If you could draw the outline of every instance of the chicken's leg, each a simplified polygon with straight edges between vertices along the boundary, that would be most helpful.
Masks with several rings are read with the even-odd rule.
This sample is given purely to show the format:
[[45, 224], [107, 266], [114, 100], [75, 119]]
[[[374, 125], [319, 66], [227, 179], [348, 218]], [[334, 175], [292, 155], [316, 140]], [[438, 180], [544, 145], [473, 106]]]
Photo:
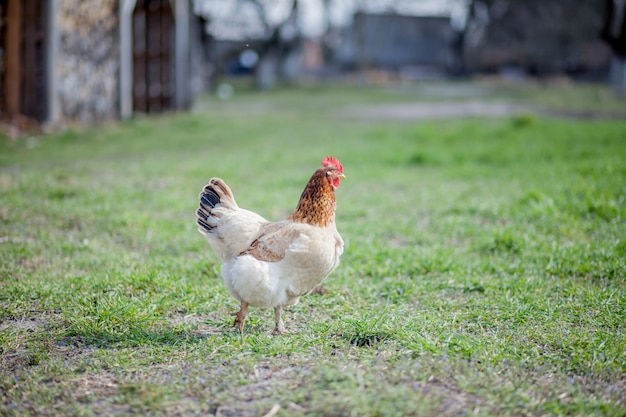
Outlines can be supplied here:
[[235, 320], [233, 326], [237, 328], [240, 332], [242, 332], [245, 326], [245, 319], [247, 315], [248, 309], [248, 303], [242, 300], [239, 312], [231, 313], [231, 315], [235, 316]]
[[272, 332], [273, 335], [281, 335], [285, 333], [286, 332], [284, 324], [281, 317], [281, 308], [282, 307], [279, 306], [275, 307], [275, 322], [276, 322], [274, 330]]

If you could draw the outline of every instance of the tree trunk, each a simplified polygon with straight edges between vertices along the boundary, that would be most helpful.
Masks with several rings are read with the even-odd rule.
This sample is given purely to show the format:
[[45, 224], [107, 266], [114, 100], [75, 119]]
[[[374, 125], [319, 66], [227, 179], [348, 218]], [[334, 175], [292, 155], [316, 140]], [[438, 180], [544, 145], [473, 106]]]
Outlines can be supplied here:
[[611, 71], [610, 77], [614, 90], [618, 96], [622, 97], [626, 97], [626, 58], [615, 55], [613, 58], [610, 71]]
[[[300, 35], [298, 21], [298, 0], [292, 0], [292, 2], [289, 15], [285, 21], [273, 27], [269, 24], [261, 2], [254, 0], [253, 4], [257, 6], [265, 28], [272, 31], [271, 37], [261, 45], [259, 52], [259, 61], [255, 73], [255, 83], [258, 89], [269, 89], [275, 87], [279, 81], [293, 81], [297, 76], [299, 72], [299, 68], [293, 65], [295, 61], [293, 59], [300, 45]], [[289, 35], [285, 34], [289, 31]]]
[[277, 54], [273, 50], [264, 54], [263, 55], [258, 62], [255, 74], [255, 83], [257, 88], [263, 90], [274, 88], [277, 85], [279, 61]]
[[626, 97], [626, 2], [623, 0], [605, 0], [605, 18], [603, 27], [600, 36], [612, 50], [614, 56], [611, 67], [611, 81], [617, 94], [622, 97]]

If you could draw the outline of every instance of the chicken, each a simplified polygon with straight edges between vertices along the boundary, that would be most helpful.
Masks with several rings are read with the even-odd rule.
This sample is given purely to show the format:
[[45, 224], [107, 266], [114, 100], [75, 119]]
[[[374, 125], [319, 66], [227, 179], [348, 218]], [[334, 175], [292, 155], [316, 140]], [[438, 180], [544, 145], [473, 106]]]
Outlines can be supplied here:
[[196, 212], [198, 229], [206, 238], [217, 255], [222, 260], [221, 275], [231, 293], [240, 303], [240, 310], [233, 314], [236, 318], [233, 326], [243, 332], [248, 307], [258, 307], [273, 308], [275, 313], [275, 325], [272, 334], [283, 334], [286, 330], [280, 313], [283, 307], [297, 304], [299, 297], [307, 294], [318, 285], [337, 267], [344, 243], [336, 228], [335, 219], [336, 200], [334, 191], [340, 186], [340, 179], [345, 178], [342, 165], [336, 158], [328, 156], [322, 159], [323, 167], [316, 170], [307, 184], [293, 213], [284, 221], [270, 222], [259, 215], [238, 206], [230, 189], [221, 178], [212, 178], [199, 195], [199, 207]]

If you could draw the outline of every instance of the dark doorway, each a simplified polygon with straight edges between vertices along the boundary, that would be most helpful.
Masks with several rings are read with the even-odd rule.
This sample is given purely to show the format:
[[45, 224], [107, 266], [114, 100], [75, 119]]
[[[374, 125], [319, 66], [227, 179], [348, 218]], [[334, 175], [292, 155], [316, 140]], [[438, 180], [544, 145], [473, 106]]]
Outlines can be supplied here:
[[174, 61], [173, 57], [174, 49], [174, 22], [173, 15], [169, 0], [138, 0], [133, 14], [133, 110], [148, 113], [164, 111], [173, 108], [174, 78]]
[[0, 110], [10, 118], [16, 118], [20, 116], [26, 116], [41, 122], [47, 118], [48, 107], [47, 92], [46, 61], [46, 39], [48, 16], [47, 0], [0, 0], [0, 48], [2, 48], [0, 56], [0, 75], [1, 91]]

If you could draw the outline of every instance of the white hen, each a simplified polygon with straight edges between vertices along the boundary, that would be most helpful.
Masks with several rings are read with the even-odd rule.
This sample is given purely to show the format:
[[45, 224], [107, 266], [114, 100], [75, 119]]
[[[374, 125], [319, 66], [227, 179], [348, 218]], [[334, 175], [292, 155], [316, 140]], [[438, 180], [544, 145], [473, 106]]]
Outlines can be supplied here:
[[257, 214], [238, 207], [231, 191], [224, 181], [213, 177], [200, 194], [200, 203], [196, 214], [199, 230], [207, 239], [217, 255], [223, 260], [221, 274], [232, 295], [242, 303], [240, 309], [236, 314], [235, 325], [239, 330], [243, 330], [248, 307], [270, 307], [275, 309], [275, 322], [274, 335], [286, 332], [281, 316], [281, 307], [297, 304], [300, 296], [308, 293], [325, 279], [337, 266], [343, 250], [343, 241], [336, 228], [335, 221], [335, 190], [344, 176], [342, 164], [332, 156], [322, 159], [323, 168], [316, 170], [304, 189], [295, 211], [285, 221], [269, 222]]

